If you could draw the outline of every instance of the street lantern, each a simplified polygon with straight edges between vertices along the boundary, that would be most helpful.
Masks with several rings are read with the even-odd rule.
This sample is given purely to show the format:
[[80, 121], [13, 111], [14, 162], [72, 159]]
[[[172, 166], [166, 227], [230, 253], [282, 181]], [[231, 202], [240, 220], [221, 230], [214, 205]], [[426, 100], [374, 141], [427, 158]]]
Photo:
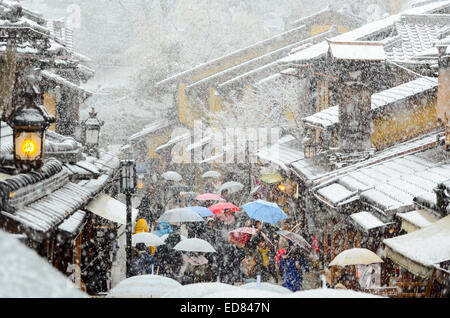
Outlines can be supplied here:
[[104, 125], [104, 121], [100, 121], [97, 117], [97, 113], [96, 113], [94, 108], [92, 108], [89, 114], [89, 118], [84, 121], [81, 124], [83, 130], [85, 145], [88, 149], [89, 153], [93, 153], [98, 154], [99, 139], [101, 127]]
[[32, 103], [27, 104], [21, 107], [17, 107], [9, 117], [8, 122], [13, 131], [14, 153], [14, 162], [16, 167], [24, 170], [39, 169], [43, 164], [44, 155], [45, 135], [47, 129], [51, 123], [55, 122], [55, 117], [50, 115], [43, 106], [39, 106]]
[[122, 160], [120, 166], [120, 191], [126, 195], [126, 206], [127, 214], [126, 218], [127, 222], [126, 228], [127, 236], [127, 245], [126, 272], [126, 276], [130, 278], [131, 258], [131, 247], [132, 241], [131, 237], [132, 233], [132, 208], [131, 195], [135, 192], [137, 187], [137, 183], [136, 164], [134, 160]]
[[121, 193], [128, 194], [134, 193], [137, 187], [136, 165], [134, 160], [122, 160], [121, 163], [120, 167], [121, 171], [120, 186]]

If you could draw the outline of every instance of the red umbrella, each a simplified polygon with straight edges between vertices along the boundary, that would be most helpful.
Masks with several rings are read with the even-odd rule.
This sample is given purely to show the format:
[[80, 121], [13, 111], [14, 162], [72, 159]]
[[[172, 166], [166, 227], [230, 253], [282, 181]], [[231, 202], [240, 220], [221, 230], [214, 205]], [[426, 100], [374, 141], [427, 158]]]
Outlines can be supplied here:
[[220, 196], [216, 194], [209, 193], [205, 193], [205, 194], [198, 195], [195, 199], [201, 201], [211, 201], [222, 200], [224, 199]]
[[[242, 227], [229, 232], [228, 234], [228, 238], [230, 242], [239, 246], [240, 247], [242, 247], [250, 240], [251, 236], [257, 233], [257, 229], [256, 228], [246, 227]], [[266, 241], [272, 245], [273, 245], [267, 236], [267, 235], [261, 232], [262, 235]]]
[[241, 228], [239, 228], [228, 233], [228, 237], [230, 242], [239, 246], [242, 247], [250, 240], [251, 236], [255, 234], [257, 231], [255, 228], [245, 227]]
[[240, 208], [235, 205], [231, 203], [225, 202], [221, 203], [220, 203], [210, 206], [209, 208], [213, 213], [217, 215], [219, 214], [223, 214], [225, 210], [229, 210], [229, 212], [233, 213], [237, 211], [240, 211]]

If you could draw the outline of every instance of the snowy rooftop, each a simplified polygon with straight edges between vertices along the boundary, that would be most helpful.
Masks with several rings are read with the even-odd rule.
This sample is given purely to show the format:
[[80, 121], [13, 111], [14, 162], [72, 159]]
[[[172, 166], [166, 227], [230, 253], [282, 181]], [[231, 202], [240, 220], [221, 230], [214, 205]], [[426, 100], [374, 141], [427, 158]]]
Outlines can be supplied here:
[[[398, 14], [387, 17], [387, 18], [369, 23], [359, 28], [337, 36], [331, 39], [333, 41], [368, 41], [375, 36], [392, 30], [395, 23], [402, 14], [428, 14], [439, 11], [441, 9], [450, 7], [450, 1], [440, 1], [407, 10]], [[281, 63], [300, 63], [319, 58], [326, 55], [329, 47], [327, 41], [322, 42], [304, 50], [290, 55], [279, 62]]]
[[378, 218], [371, 213], [370, 212], [362, 211], [364, 212], [354, 213], [350, 215], [351, 219], [358, 224], [367, 232], [372, 229], [385, 226], [387, 224], [383, 222]]
[[297, 146], [290, 144], [295, 143], [296, 139], [290, 135], [288, 135], [281, 138], [278, 143], [263, 148], [258, 150], [255, 154], [258, 158], [264, 160], [272, 162], [278, 165], [285, 170], [289, 169], [287, 165], [293, 162], [304, 158], [304, 152]]
[[333, 171], [328, 171], [323, 167], [314, 163], [314, 160], [309, 158], [305, 158], [295, 162], [290, 165], [295, 173], [301, 178], [308, 182], [316, 185], [335, 177], [344, 175], [355, 170], [372, 165], [384, 160], [421, 149], [429, 149], [435, 146], [437, 133], [433, 132], [396, 145], [383, 150], [377, 153], [374, 157], [359, 163]]
[[355, 60], [360, 60], [381, 61], [386, 59], [386, 55], [384, 51], [383, 45], [379, 42], [361, 41], [354, 41], [338, 42], [329, 40], [329, 51], [332, 57], [336, 59]]
[[438, 40], [440, 35], [450, 31], [450, 15], [430, 15], [426, 14], [418, 15], [410, 15], [404, 14], [395, 23], [398, 36], [393, 38], [392, 42], [386, 45], [386, 53], [389, 59], [398, 62], [408, 62], [420, 55], [434, 47], [434, 43]]
[[[438, 81], [436, 78], [422, 77], [417, 79], [372, 95], [371, 100], [372, 105], [371, 106], [373, 113], [376, 111], [381, 111], [384, 107], [409, 98], [435, 90], [437, 91]], [[305, 123], [311, 126], [327, 129], [333, 128], [339, 124], [339, 106], [334, 106], [302, 119]]]
[[[386, 255], [412, 272], [423, 277], [428, 277], [432, 269], [433, 265], [439, 265], [439, 263], [450, 260], [450, 216], [448, 216], [424, 228], [405, 235], [383, 240], [383, 243], [387, 246]], [[420, 268], [417, 264], [423, 265]]]
[[[319, 190], [317, 193], [330, 202], [335, 203], [338, 198], [347, 198], [352, 191], [358, 191], [360, 197], [363, 201], [372, 205], [386, 212], [391, 211], [406, 212], [414, 210], [414, 197], [425, 192], [433, 193], [433, 189], [439, 183], [450, 178], [450, 160], [446, 158], [444, 154], [440, 153], [438, 149], [431, 149], [410, 154], [384, 161], [375, 165], [359, 169], [344, 175], [337, 178], [335, 182], [325, 188]], [[331, 187], [334, 186], [333, 191], [322, 192], [323, 190]]]
[[169, 121], [166, 119], [162, 119], [148, 125], [143, 129], [139, 132], [135, 134], [128, 138], [128, 141], [131, 142], [139, 140], [139, 139], [147, 136], [161, 129], [165, 128], [169, 126]]

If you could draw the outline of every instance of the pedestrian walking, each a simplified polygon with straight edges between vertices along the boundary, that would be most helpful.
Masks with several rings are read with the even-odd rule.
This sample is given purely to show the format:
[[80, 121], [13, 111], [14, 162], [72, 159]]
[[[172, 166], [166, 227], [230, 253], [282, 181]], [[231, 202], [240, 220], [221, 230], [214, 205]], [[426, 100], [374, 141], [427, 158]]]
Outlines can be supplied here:
[[[284, 254], [281, 260], [280, 267], [283, 273], [283, 286], [289, 289], [294, 292], [302, 290], [303, 276], [303, 271], [309, 271], [309, 268], [302, 254], [297, 250], [291, 250], [288, 254]], [[292, 249], [292, 246], [289, 247]]]
[[164, 245], [159, 246], [156, 255], [159, 265], [160, 271], [159, 269], [160, 274], [174, 279], [177, 279], [180, 273], [181, 268], [183, 264], [183, 256], [181, 252], [172, 248], [181, 241], [181, 235], [177, 232], [171, 232], [166, 239]]
[[272, 277], [277, 284], [278, 282], [278, 278], [276, 272], [274, 261], [274, 256], [275, 256], [269, 243], [263, 239], [263, 240], [258, 243], [257, 252], [255, 272], [256, 275], [261, 275], [262, 281], [268, 281]]
[[149, 275], [158, 272], [156, 259], [151, 255], [148, 249], [144, 243], [137, 243], [135, 251], [136, 252], [135, 256], [131, 262], [130, 269], [130, 276]]

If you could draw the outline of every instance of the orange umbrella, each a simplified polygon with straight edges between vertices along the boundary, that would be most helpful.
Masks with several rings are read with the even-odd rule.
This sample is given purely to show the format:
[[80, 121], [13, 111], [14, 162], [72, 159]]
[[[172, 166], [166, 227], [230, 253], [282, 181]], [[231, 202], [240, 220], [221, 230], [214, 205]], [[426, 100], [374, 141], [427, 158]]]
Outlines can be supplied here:
[[223, 214], [225, 210], [227, 210], [232, 213], [237, 212], [235, 211], [240, 211], [240, 208], [233, 204], [228, 202], [222, 202], [224, 203], [220, 203], [210, 206], [209, 208], [213, 213], [217, 215], [219, 214]]

